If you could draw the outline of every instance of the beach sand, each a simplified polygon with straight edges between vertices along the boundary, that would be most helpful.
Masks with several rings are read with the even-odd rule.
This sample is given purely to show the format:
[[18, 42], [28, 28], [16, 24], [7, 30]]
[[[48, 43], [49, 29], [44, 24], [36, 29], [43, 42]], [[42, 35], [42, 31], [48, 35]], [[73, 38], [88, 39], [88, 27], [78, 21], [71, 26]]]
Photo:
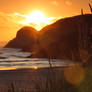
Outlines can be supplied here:
[[[57, 67], [51, 68], [41, 68], [35, 69], [37, 68], [33, 69], [31, 68], [26, 69], [22, 69], [8, 70], [0, 70], [0, 92], [83, 92], [78, 90], [81, 88], [81, 84], [82, 86], [83, 88], [83, 82], [87, 83], [88, 81], [85, 82], [85, 79], [87, 78], [87, 80], [89, 76], [91, 76], [90, 73], [87, 75], [86, 72], [87, 71], [89, 71], [89, 69], [87, 70], [86, 68], [84, 69], [81, 67], [77, 66], [76, 68], [72, 66], [73, 67], [59, 67], [55, 68]], [[92, 85], [91, 83], [92, 79], [92, 78], [90, 78], [90, 84]], [[83, 91], [86, 92], [88, 91]], [[85, 77], [87, 76], [88, 76], [88, 77]]]

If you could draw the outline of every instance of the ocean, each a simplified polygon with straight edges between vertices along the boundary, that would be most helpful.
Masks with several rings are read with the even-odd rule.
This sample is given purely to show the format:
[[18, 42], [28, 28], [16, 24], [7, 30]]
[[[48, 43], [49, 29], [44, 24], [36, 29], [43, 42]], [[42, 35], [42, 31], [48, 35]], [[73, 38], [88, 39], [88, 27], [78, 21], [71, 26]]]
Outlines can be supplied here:
[[0, 51], [0, 70], [8, 70], [12, 69], [27, 68], [36, 68], [34, 69], [38, 68], [42, 68], [49, 67], [50, 66], [49, 61], [51, 62], [52, 67], [61, 67], [62, 66], [63, 67], [70, 66], [74, 64], [72, 61], [66, 60], [54, 59], [40, 58], [26, 58], [32, 54], [33, 53], [26, 52], [22, 52], [21, 49], [6, 48], [2, 48]]

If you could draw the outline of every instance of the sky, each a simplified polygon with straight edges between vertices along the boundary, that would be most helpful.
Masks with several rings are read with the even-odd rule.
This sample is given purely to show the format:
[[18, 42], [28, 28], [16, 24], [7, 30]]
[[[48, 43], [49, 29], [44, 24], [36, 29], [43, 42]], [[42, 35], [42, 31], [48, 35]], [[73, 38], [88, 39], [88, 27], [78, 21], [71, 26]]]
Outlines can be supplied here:
[[[84, 10], [84, 13], [90, 13], [89, 7], [88, 5], [89, 1], [92, 5], [92, 1], [90, 0], [0, 0], [0, 41], [8, 41], [15, 37], [16, 36], [16, 32], [22, 27], [26, 25], [26, 24], [21, 23], [26, 20], [26, 16], [27, 16], [33, 11], [38, 10], [44, 13], [48, 18], [52, 18], [53, 20], [66, 17], [73, 16], [81, 14], [81, 8], [85, 9]], [[30, 26], [34, 24], [30, 23]]]

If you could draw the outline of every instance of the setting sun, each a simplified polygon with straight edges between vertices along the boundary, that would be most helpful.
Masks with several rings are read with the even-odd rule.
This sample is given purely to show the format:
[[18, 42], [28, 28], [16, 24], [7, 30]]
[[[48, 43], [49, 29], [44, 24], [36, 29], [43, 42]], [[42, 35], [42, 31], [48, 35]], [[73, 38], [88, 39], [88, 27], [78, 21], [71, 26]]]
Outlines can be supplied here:
[[31, 22], [36, 24], [39, 25], [42, 23], [50, 24], [49, 23], [49, 21], [47, 17], [40, 11], [34, 11], [28, 16], [26, 16], [26, 22], [29, 23]]
[[40, 11], [34, 11], [30, 14], [25, 16], [26, 20], [22, 23], [25, 24], [32, 25], [38, 30], [39, 30], [45, 26], [49, 24], [50, 24], [50, 18], [46, 17], [44, 13]]

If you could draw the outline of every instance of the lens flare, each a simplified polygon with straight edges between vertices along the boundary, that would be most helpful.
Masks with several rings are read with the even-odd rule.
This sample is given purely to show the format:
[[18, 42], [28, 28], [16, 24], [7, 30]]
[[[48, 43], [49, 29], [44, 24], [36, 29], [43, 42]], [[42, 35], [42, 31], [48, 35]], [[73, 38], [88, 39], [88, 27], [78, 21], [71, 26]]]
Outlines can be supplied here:
[[79, 84], [84, 80], [85, 74], [84, 70], [82, 66], [76, 64], [76, 65], [68, 67], [69, 68], [64, 69], [64, 74], [66, 81], [70, 83], [70, 84], [74, 84], [75, 85]]

